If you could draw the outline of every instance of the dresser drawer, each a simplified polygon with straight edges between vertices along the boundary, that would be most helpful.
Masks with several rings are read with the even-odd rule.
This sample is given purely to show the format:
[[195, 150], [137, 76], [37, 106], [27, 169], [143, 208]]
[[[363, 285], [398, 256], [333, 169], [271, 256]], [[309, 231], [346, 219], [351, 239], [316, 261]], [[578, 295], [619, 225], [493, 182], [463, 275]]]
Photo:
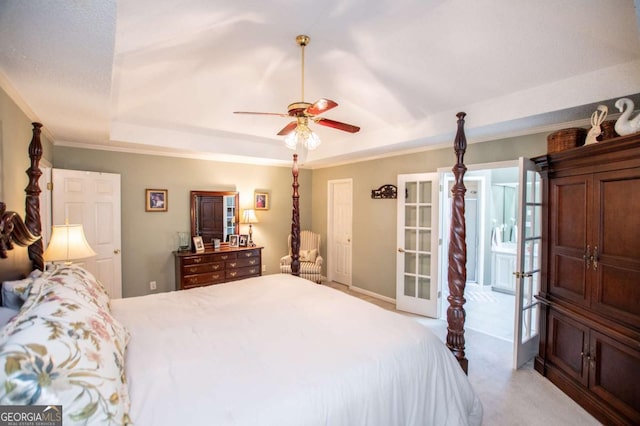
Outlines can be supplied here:
[[232, 269], [250, 266], [255, 266], [260, 264], [260, 258], [258, 257], [251, 257], [247, 258], [240, 258], [236, 260], [226, 262], [226, 268], [228, 269]]
[[224, 270], [224, 262], [212, 262], [214, 263], [209, 263], [193, 265], [184, 265], [182, 269], [183, 271], [183, 275], [191, 275], [209, 272], [213, 272], [220, 271]]
[[238, 252], [238, 259], [254, 257], [260, 257], [260, 255], [261, 249], [253, 249], [251, 250], [244, 250], [240, 252]]
[[248, 277], [253, 276], [260, 276], [260, 266], [251, 266], [249, 267], [238, 268], [233, 270], [227, 270], [226, 275], [226, 279], [230, 281]]
[[225, 276], [224, 270], [218, 272], [208, 273], [193, 275], [185, 275], [182, 279], [182, 288], [187, 288], [200, 286], [208, 284], [213, 284], [217, 283], [224, 282]]

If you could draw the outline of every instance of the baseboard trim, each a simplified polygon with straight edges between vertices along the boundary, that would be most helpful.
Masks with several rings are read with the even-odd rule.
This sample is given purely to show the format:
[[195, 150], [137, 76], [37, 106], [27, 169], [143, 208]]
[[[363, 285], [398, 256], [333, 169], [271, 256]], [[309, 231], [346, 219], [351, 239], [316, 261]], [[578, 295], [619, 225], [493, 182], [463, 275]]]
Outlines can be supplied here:
[[364, 289], [354, 286], [349, 286], [349, 289], [353, 291], [381, 300], [391, 303], [395, 304], [396, 303], [396, 299], [381, 295], [377, 293]]

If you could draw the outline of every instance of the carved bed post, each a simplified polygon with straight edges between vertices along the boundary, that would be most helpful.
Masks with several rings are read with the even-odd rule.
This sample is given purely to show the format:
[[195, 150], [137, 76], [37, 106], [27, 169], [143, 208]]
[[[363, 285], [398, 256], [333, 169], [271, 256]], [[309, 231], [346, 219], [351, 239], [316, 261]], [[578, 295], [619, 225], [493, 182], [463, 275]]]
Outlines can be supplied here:
[[468, 361], [465, 356], [465, 343], [464, 334], [465, 312], [463, 306], [466, 301], [464, 297], [464, 291], [466, 283], [466, 266], [467, 256], [466, 249], [465, 200], [465, 188], [463, 178], [467, 169], [463, 162], [467, 144], [464, 132], [464, 120], [466, 113], [458, 112], [457, 131], [454, 144], [457, 161], [452, 170], [455, 177], [455, 183], [452, 189], [452, 198], [451, 221], [448, 263], [448, 277], [449, 293], [448, 300], [450, 305], [447, 311], [447, 320], [448, 324], [446, 341], [449, 348], [458, 360], [464, 372], [468, 373]]
[[[40, 138], [42, 123], [33, 122], [33, 134], [31, 142], [29, 146], [29, 155], [31, 163], [30, 167], [25, 171], [29, 177], [29, 185], [25, 188], [26, 196], [26, 212], [25, 223], [28, 229], [33, 235], [38, 236], [42, 235], [39, 196], [41, 191], [39, 186], [38, 181], [42, 173], [39, 167], [39, 163], [42, 156], [43, 150], [42, 144]], [[44, 252], [42, 239], [40, 238], [28, 247], [28, 254], [33, 263], [33, 269], [44, 270], [43, 250]]]
[[300, 246], [300, 233], [299, 212], [298, 173], [299, 173], [297, 161], [298, 154], [293, 154], [293, 162], [292, 173], [293, 177], [292, 214], [291, 239], [292, 260], [291, 267], [292, 275], [299, 276], [300, 272], [299, 250]]

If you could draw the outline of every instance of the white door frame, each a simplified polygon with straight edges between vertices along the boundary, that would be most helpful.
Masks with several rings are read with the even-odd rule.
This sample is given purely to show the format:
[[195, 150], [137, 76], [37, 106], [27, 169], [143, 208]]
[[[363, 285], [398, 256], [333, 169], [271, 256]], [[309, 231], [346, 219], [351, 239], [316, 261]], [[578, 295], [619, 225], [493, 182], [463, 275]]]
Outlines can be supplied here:
[[349, 223], [343, 224], [348, 226], [348, 235], [344, 236], [347, 240], [347, 252], [343, 259], [345, 266], [345, 275], [339, 280], [350, 287], [352, 286], [352, 239], [353, 225], [352, 221], [353, 215], [353, 179], [348, 178], [343, 179], [329, 180], [327, 183], [327, 279], [332, 282], [335, 278], [334, 267], [338, 261], [336, 258], [338, 254], [334, 247], [336, 243], [334, 236], [334, 230], [337, 218], [334, 217], [334, 189], [336, 185], [348, 184], [351, 189], [351, 213], [347, 219]]

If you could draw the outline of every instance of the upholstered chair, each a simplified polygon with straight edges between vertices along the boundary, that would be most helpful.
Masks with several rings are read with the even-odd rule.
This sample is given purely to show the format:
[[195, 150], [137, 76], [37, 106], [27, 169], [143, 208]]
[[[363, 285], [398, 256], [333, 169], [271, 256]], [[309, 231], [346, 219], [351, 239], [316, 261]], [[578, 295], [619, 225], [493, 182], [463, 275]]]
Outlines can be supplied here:
[[[322, 267], [323, 259], [320, 254], [320, 235], [307, 230], [300, 231], [300, 248], [299, 252], [300, 268], [300, 277], [313, 281], [320, 284], [322, 280]], [[289, 254], [280, 258], [280, 272], [286, 274], [291, 274], [291, 266], [292, 256], [291, 247], [291, 235], [288, 235], [288, 242]]]

